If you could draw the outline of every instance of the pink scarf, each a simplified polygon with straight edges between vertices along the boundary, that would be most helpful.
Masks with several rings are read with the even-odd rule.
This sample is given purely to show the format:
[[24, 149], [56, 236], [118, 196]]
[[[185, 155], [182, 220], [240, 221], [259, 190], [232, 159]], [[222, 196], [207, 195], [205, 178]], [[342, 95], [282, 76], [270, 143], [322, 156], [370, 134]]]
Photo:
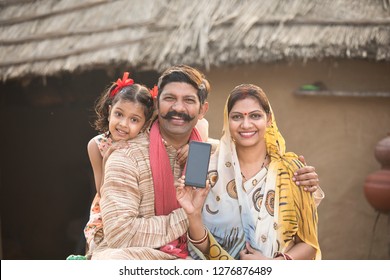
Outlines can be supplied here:
[[[149, 148], [150, 160], [150, 164], [153, 178], [155, 199], [155, 215], [168, 215], [174, 210], [181, 207], [176, 199], [176, 190], [174, 186], [174, 179], [168, 155], [164, 145], [162, 137], [160, 133], [159, 125], [158, 121], [155, 121], [150, 130], [150, 144]], [[162, 247], [161, 246], [160, 250], [169, 254], [171, 254], [181, 258], [186, 258], [188, 255], [186, 235], [184, 235]], [[199, 133], [195, 127], [190, 136], [189, 140], [202, 141]]]

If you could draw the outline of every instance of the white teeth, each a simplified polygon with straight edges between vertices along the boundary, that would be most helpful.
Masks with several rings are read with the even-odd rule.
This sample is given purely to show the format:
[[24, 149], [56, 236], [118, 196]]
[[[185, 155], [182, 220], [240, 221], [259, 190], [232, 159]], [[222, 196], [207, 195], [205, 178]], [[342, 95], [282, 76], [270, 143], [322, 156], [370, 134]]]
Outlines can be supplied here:
[[117, 132], [121, 134], [125, 134], [127, 133], [121, 130], [118, 130], [117, 128]]
[[257, 132], [240, 132], [240, 136], [241, 135], [245, 137], [251, 136], [255, 134]]

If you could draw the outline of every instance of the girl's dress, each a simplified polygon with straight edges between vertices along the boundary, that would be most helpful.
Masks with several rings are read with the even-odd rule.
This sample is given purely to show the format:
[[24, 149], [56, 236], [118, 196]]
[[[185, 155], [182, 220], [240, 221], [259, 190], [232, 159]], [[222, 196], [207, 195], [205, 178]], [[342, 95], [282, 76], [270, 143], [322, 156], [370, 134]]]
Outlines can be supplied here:
[[[84, 229], [84, 234], [86, 239], [87, 245], [87, 256], [91, 254], [94, 249], [100, 244], [104, 237], [103, 230], [102, 217], [100, 207], [100, 195], [96, 194], [92, 203], [90, 210], [90, 217]], [[112, 141], [107, 132], [94, 137], [93, 139], [97, 145], [102, 156], [103, 157], [106, 152], [112, 145]]]

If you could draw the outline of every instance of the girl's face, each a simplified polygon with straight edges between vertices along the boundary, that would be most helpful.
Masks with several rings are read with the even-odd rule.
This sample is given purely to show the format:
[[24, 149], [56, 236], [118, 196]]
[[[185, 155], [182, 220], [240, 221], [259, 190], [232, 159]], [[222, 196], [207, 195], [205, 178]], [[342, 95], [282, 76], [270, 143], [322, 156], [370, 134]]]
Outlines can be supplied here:
[[123, 100], [119, 100], [114, 106], [110, 106], [109, 121], [109, 130], [113, 141], [125, 140], [129, 140], [135, 138], [139, 133], [143, 127], [145, 123], [144, 107], [142, 104]]
[[237, 147], [249, 147], [257, 145], [261, 143], [265, 144], [264, 138], [267, 125], [271, 122], [263, 108], [255, 98], [249, 97], [244, 99], [237, 101], [233, 106], [229, 114], [229, 127], [231, 135], [236, 144]]

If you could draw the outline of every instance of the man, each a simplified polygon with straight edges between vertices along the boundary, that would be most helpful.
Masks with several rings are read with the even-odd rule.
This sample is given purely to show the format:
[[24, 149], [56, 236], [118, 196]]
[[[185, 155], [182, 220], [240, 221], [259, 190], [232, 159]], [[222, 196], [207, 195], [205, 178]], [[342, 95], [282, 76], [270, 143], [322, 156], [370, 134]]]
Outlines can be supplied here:
[[[101, 208], [103, 221], [104, 239], [92, 254], [92, 259], [168, 259], [187, 258], [188, 254], [185, 234], [188, 227], [188, 221], [185, 213], [176, 200], [176, 191], [173, 183], [182, 175], [183, 169], [180, 165], [177, 157], [178, 151], [191, 140], [201, 141], [201, 137], [194, 127], [205, 115], [208, 109], [207, 97], [209, 90], [209, 84], [202, 73], [191, 67], [183, 65], [170, 67], [160, 77], [158, 85], [159, 90], [157, 100], [158, 117], [151, 127], [149, 135], [142, 133], [130, 142], [129, 148], [114, 151], [106, 163], [104, 184], [101, 189]], [[302, 170], [302, 174], [306, 173], [303, 178], [302, 185], [314, 185], [311, 181], [317, 181], [317, 175], [312, 167], [307, 167]]]

